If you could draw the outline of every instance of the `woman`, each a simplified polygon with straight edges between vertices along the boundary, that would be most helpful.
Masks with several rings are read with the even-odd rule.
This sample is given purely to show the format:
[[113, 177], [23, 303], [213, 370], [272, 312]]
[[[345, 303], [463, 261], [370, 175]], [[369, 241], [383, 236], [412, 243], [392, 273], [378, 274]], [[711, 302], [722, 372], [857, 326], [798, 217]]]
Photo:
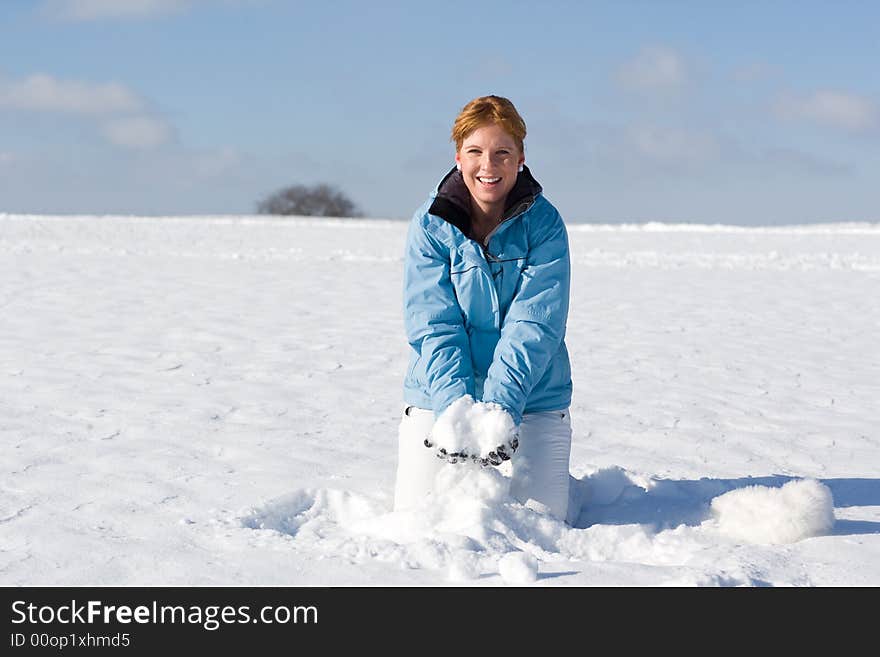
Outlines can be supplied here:
[[436, 454], [435, 426], [459, 426], [463, 402], [501, 411], [514, 429], [499, 448], [487, 453], [462, 455], [493, 466], [511, 458], [511, 494], [524, 503], [531, 502], [560, 519], [567, 520], [571, 429], [568, 411], [572, 390], [570, 363], [564, 339], [569, 303], [570, 264], [566, 229], [562, 219], [524, 163], [525, 123], [510, 100], [495, 95], [476, 98], [464, 107], [454, 122], [451, 139], [456, 143], [455, 167], [444, 177], [410, 223], [406, 246], [404, 286], [405, 326], [412, 354], [404, 385], [406, 408], [400, 425], [395, 510], [414, 506], [431, 493], [435, 475], [446, 463]]

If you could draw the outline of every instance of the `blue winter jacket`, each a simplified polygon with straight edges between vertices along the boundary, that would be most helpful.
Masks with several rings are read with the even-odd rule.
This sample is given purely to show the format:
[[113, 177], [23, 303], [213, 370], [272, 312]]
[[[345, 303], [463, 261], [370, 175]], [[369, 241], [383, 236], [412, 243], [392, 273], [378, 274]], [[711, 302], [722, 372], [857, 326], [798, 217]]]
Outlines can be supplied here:
[[525, 166], [507, 199], [507, 208], [502, 221], [481, 244], [470, 238], [469, 194], [460, 172], [453, 168], [439, 183], [426, 202], [415, 214], [409, 226], [405, 257], [404, 288], [405, 329], [412, 353], [404, 385], [404, 402], [439, 413], [465, 393], [477, 400], [499, 403], [520, 423], [523, 413], [565, 409], [570, 405], [572, 388], [569, 358], [564, 339], [569, 306], [570, 268], [567, 233], [561, 215], [543, 195], [541, 187]]

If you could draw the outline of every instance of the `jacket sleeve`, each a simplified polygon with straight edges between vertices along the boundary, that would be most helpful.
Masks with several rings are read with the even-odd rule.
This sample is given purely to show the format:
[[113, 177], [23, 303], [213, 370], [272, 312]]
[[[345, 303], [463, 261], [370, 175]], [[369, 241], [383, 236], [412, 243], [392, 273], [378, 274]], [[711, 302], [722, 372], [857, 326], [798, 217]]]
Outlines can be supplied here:
[[570, 260], [567, 233], [561, 216], [554, 208], [548, 222], [543, 222], [532, 239], [525, 267], [521, 273], [520, 286], [503, 321], [500, 339], [497, 344], [484, 386], [483, 401], [498, 403], [509, 411], [518, 425], [521, 421], [524, 407], [531, 390], [544, 374], [549, 363], [558, 350], [565, 334], [569, 305], [570, 281]]
[[427, 232], [424, 226], [424, 218], [416, 217], [409, 226], [405, 256], [404, 281], [404, 308], [405, 326], [408, 342], [417, 353], [426, 373], [426, 382], [434, 411], [437, 416], [463, 394], [474, 396], [474, 376], [468, 336], [464, 324], [463, 313], [456, 298], [450, 276], [450, 259], [449, 248]]

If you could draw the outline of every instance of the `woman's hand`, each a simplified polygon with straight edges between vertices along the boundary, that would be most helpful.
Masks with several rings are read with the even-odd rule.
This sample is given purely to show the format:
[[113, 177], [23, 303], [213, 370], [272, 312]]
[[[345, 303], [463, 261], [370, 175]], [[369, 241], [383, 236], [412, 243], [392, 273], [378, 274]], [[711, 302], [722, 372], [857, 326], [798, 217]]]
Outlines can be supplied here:
[[[472, 461], [484, 467], [491, 465], [496, 467], [508, 459], [509, 461], [519, 445], [518, 435], [514, 435], [510, 440], [490, 451], [485, 455], [469, 454], [465, 451], [453, 452], [449, 452], [444, 448], [440, 448], [436, 450], [436, 456], [452, 464], [463, 462]], [[430, 437], [424, 440], [424, 445], [429, 448], [433, 448], [436, 446], [430, 441]]]

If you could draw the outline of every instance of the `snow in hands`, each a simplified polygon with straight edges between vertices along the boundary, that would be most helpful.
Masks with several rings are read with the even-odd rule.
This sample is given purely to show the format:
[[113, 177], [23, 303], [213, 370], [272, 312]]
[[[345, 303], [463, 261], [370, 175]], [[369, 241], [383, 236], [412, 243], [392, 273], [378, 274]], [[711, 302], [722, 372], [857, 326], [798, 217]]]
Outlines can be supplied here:
[[452, 463], [471, 461], [485, 467], [489, 465], [498, 466], [504, 461], [509, 460], [518, 447], [518, 429], [511, 415], [499, 404], [488, 402], [475, 402], [469, 394], [459, 398], [440, 414], [424, 443], [427, 448], [436, 448], [438, 457]]

